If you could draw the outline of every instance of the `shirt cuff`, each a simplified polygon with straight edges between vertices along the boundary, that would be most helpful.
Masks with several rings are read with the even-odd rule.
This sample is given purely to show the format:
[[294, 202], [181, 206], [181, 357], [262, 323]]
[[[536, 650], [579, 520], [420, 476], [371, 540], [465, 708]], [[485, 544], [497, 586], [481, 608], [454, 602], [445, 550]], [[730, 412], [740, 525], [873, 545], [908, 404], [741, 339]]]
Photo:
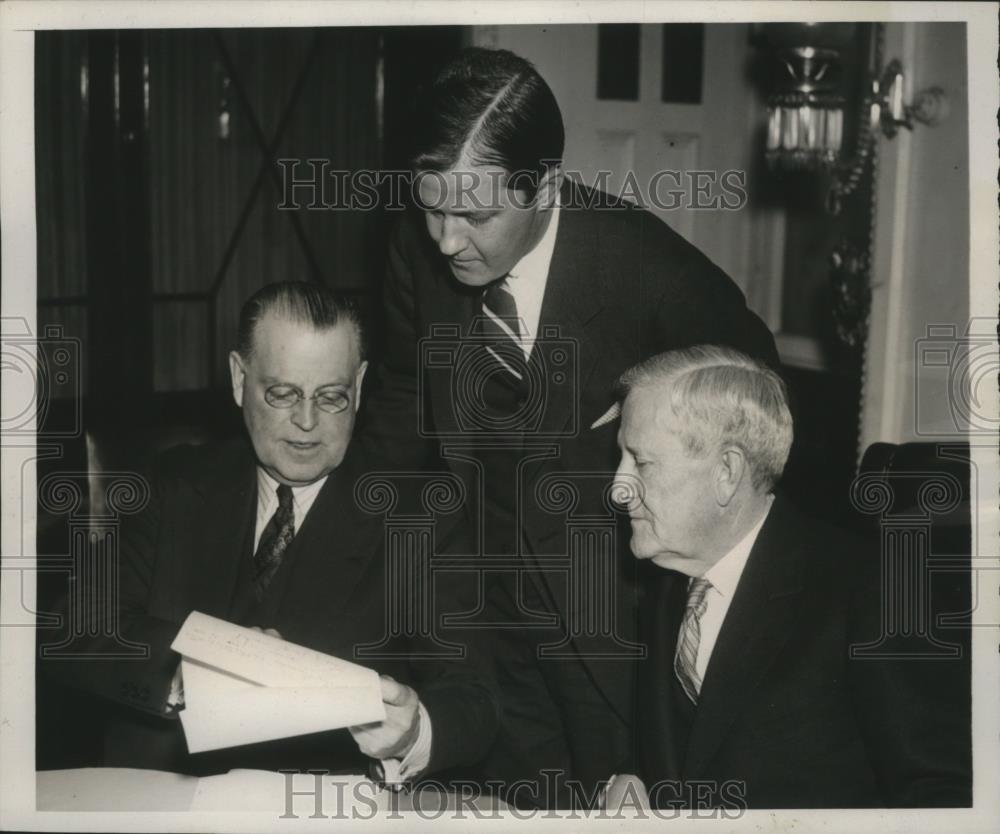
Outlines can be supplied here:
[[607, 810], [607, 797], [618, 775], [613, 773], [604, 784], [598, 798], [598, 810]]
[[175, 712], [183, 708], [185, 704], [183, 684], [182, 664], [179, 660], [172, 679], [169, 693], [166, 700], [167, 712]]
[[402, 760], [395, 758], [381, 760], [385, 783], [389, 784], [398, 783], [414, 779], [429, 765], [431, 752], [432, 736], [432, 728], [430, 718], [422, 702], [418, 702], [419, 725], [418, 734], [414, 744]]

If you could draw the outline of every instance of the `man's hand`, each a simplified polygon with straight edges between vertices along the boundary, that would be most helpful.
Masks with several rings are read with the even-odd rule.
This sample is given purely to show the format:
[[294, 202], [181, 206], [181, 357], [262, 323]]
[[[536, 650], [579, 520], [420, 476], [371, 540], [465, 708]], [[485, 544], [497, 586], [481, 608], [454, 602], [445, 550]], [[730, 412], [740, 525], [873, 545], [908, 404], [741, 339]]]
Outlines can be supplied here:
[[637, 810], [648, 810], [650, 806], [647, 792], [642, 780], [632, 774], [617, 774], [611, 779], [607, 789], [604, 806], [606, 810], [617, 813], [626, 809]]
[[279, 639], [283, 639], [280, 633], [275, 629], [271, 628], [263, 629], [258, 626], [252, 626], [250, 629]]
[[415, 691], [410, 687], [396, 682], [393, 678], [383, 675], [380, 679], [382, 697], [387, 714], [385, 720], [349, 728], [362, 753], [375, 759], [404, 758], [417, 739], [420, 725], [419, 700]]

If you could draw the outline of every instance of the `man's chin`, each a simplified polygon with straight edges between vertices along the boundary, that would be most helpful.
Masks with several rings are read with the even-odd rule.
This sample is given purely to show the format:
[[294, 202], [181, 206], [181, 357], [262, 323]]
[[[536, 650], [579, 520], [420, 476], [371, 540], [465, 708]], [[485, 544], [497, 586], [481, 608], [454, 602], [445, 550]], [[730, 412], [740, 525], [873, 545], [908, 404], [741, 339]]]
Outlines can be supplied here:
[[494, 276], [482, 270], [474, 269], [466, 269], [458, 268], [454, 265], [450, 265], [450, 271], [454, 278], [460, 283], [466, 286], [479, 288], [485, 286], [495, 280]]
[[643, 546], [641, 542], [637, 543], [634, 537], [630, 545], [632, 552], [636, 559], [644, 561], [648, 561], [656, 558], [658, 551]]
[[678, 565], [678, 560], [671, 555], [667, 555], [660, 553], [662, 554], [655, 554], [649, 557], [649, 560], [656, 566], [666, 570], [679, 570]]
[[636, 558], [644, 560], [651, 559], [661, 552], [657, 546], [657, 542], [649, 537], [649, 525], [642, 520], [638, 519], [631, 519], [631, 525], [632, 533], [630, 541], [630, 546], [632, 551]]
[[644, 546], [642, 542], [636, 543], [634, 537], [631, 546], [632, 551], [635, 558], [641, 561], [648, 561], [663, 569], [672, 570], [678, 570], [678, 560], [674, 553], [665, 553], [660, 549], [652, 545]]
[[269, 468], [269, 474], [280, 483], [295, 487], [307, 486], [319, 480], [329, 474], [335, 467], [327, 465], [287, 465]]

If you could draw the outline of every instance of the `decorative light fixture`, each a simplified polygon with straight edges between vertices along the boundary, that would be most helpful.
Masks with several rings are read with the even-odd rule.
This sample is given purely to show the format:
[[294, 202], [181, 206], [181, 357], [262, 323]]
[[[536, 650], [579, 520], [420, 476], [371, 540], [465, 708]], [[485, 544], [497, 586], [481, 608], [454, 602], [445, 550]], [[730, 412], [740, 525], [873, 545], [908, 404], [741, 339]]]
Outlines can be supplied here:
[[835, 50], [803, 46], [781, 48], [774, 57], [783, 65], [786, 75], [767, 99], [768, 119], [766, 146], [766, 158], [773, 167], [813, 170], [832, 166], [839, 162], [843, 140], [845, 99], [838, 91], [840, 53]]
[[[937, 87], [919, 92], [910, 105], [904, 104], [904, 75], [901, 63], [894, 59], [881, 68], [881, 29], [869, 37], [869, 54], [860, 84], [845, 90], [846, 60], [857, 60], [858, 44], [864, 40], [863, 24], [760, 24], [755, 34], [771, 54], [772, 78], [767, 99], [767, 123], [765, 155], [771, 169], [778, 171], [821, 171], [831, 178], [826, 207], [833, 215], [839, 212], [841, 199], [853, 192], [879, 134], [892, 139], [901, 127], [912, 129], [915, 122], [935, 125], [947, 115], [948, 103], [943, 91]], [[851, 114], [848, 107], [858, 107], [856, 125], [848, 124]], [[850, 134], [854, 141], [845, 150], [845, 138]]]
[[[885, 59], [885, 23], [752, 23], [750, 40], [760, 50], [750, 69], [758, 78], [768, 111], [764, 135], [764, 155], [772, 172], [793, 178], [788, 193], [791, 200], [801, 199], [811, 191], [810, 177], [816, 177], [824, 191], [828, 228], [818, 229], [824, 222], [813, 217], [811, 229], [818, 239], [836, 237], [837, 242], [827, 254], [830, 322], [837, 337], [831, 360], [850, 373], [860, 373], [864, 355], [872, 295], [872, 275], [879, 137], [894, 138], [901, 128], [912, 129], [916, 122], [933, 126], [947, 116], [948, 102], [943, 91], [936, 87], [917, 93], [910, 105], [904, 104], [906, 80], [901, 62]], [[810, 251], [811, 259], [823, 253]]]

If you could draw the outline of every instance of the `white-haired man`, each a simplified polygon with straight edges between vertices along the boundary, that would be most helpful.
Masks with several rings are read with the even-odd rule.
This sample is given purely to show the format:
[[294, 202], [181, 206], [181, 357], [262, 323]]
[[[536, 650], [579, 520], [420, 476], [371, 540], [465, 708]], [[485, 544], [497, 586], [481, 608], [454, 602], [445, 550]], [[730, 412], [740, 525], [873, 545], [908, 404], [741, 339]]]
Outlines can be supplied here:
[[[639, 675], [635, 769], [653, 808], [724, 806], [739, 808], [967, 805], [971, 798], [968, 703], [961, 703], [962, 686], [951, 686], [967, 666], [909, 658], [852, 658], [850, 648], [879, 638], [879, 557], [837, 530], [803, 518], [772, 491], [783, 470], [792, 441], [792, 423], [784, 384], [774, 372], [732, 349], [702, 346], [660, 354], [627, 371], [619, 382], [623, 400], [618, 477], [628, 505], [634, 555], [665, 570], [653, 572], [641, 610], [641, 633], [650, 649]], [[608, 797], [617, 806], [628, 786], [639, 787], [635, 776], [615, 779]]]

